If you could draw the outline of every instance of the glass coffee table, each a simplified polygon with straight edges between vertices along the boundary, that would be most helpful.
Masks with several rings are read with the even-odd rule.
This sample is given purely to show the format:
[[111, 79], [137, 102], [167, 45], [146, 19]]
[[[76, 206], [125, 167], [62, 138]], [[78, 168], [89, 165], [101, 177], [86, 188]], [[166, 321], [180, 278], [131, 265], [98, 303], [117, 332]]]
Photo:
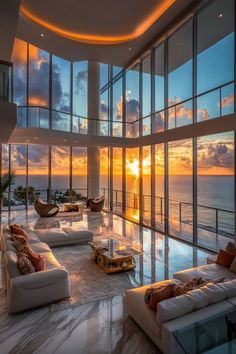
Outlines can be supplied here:
[[135, 268], [135, 262], [134, 257], [131, 253], [129, 248], [118, 241], [108, 238], [110, 239], [104, 239], [102, 240], [89, 242], [91, 249], [91, 257], [101, 270], [102, 269], [106, 274], [114, 273], [122, 271], [131, 270]]
[[191, 354], [198, 354], [202, 353], [207, 354], [231, 354], [236, 353], [236, 306], [234, 308], [223, 313], [214, 316], [202, 321], [197, 322], [194, 324], [179, 330], [173, 332], [173, 334], [182, 348], [184, 353]]

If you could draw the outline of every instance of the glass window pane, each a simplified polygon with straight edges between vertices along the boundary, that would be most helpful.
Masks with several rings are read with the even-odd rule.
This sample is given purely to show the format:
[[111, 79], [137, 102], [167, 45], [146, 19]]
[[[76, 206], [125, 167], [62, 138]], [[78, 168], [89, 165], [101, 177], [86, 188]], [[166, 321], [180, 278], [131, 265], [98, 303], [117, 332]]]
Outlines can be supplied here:
[[33, 205], [34, 201], [36, 195], [40, 196], [44, 201], [47, 201], [48, 176], [48, 146], [42, 145], [28, 145], [28, 182], [29, 190], [28, 194], [29, 194], [28, 202]]
[[82, 198], [87, 197], [87, 147], [72, 147], [72, 197], [74, 201], [79, 200]]
[[178, 30], [169, 38], [168, 55], [168, 100], [169, 106], [177, 103], [192, 97], [192, 21], [189, 21]]
[[57, 110], [65, 112], [69, 112], [70, 110], [70, 62], [66, 60], [60, 58], [53, 55], [52, 58], [52, 108], [56, 109]]
[[220, 116], [220, 90], [218, 89], [207, 94], [199, 96], [197, 99], [197, 121], [203, 121], [214, 118]]
[[139, 220], [139, 148], [127, 148], [126, 151], [126, 213], [127, 217], [133, 219], [137, 221]]
[[164, 109], [164, 44], [162, 44], [162, 45], [155, 49], [155, 111], [159, 111]]
[[142, 86], [143, 84], [142, 99], [142, 116], [144, 117], [151, 114], [151, 56], [149, 55], [143, 60], [142, 65], [142, 72], [143, 70], [142, 77], [143, 81]]
[[113, 210], [118, 213], [122, 214], [122, 148], [113, 148]]
[[36, 47], [32, 45], [29, 45], [29, 105], [34, 106], [43, 106], [48, 107], [49, 103], [49, 53]]
[[142, 148], [142, 155], [143, 153], [142, 160], [142, 169], [143, 179], [142, 177], [143, 185], [143, 223], [150, 226], [151, 224], [151, 148], [150, 146], [146, 146]]
[[106, 148], [100, 148], [100, 187], [101, 195], [104, 195], [105, 197], [105, 207], [108, 208], [109, 208], [109, 148], [105, 147]]
[[12, 56], [12, 60], [14, 65], [13, 76], [13, 83], [14, 81], [13, 92], [14, 102], [19, 105], [26, 105], [27, 99], [26, 97], [27, 93], [27, 43], [17, 38], [16, 38], [14, 42], [13, 52]]
[[87, 103], [88, 87], [88, 62], [86, 61], [81, 61], [77, 62], [74, 62], [73, 65], [73, 113], [80, 116], [85, 117], [87, 117], [88, 112], [87, 111], [88, 101]]
[[164, 144], [156, 144], [155, 147], [155, 224], [157, 229], [163, 231], [164, 231], [164, 218], [165, 212], [164, 197]]
[[10, 205], [15, 208], [18, 209], [24, 208], [26, 203], [26, 175], [27, 153], [27, 149], [26, 145], [15, 144], [11, 144], [11, 170], [15, 172], [16, 176], [14, 183], [11, 188], [12, 191]]
[[[131, 123], [138, 120], [139, 118], [139, 64], [126, 72], [126, 122], [130, 122]], [[129, 129], [127, 129], [128, 126], [126, 125], [126, 136], [128, 137], [132, 137], [132, 135], [133, 127]], [[139, 123], [135, 125], [135, 131], [139, 131]]]
[[234, 85], [232, 84], [225, 86], [221, 89], [221, 115], [225, 115], [230, 114], [234, 112]]
[[52, 173], [51, 178], [52, 194], [52, 198], [54, 202], [59, 203], [68, 202], [68, 193], [66, 193], [69, 187], [70, 155], [70, 151], [69, 147], [63, 146], [51, 146], [51, 163]]
[[234, 0], [230, 0], [224, 1], [220, 0], [216, 0], [212, 2], [201, 11], [199, 13], [197, 17], [197, 82], [197, 90], [198, 94], [228, 82], [234, 79], [234, 4]]
[[113, 86], [113, 122], [112, 124], [113, 136], [122, 136], [122, 124], [118, 122], [122, 122], [123, 114], [123, 110], [122, 83], [122, 79], [118, 79]]
[[234, 153], [235, 145], [233, 132], [229, 132], [201, 137], [197, 139], [197, 164], [198, 168], [197, 172], [198, 208], [198, 243], [208, 248], [217, 250], [221, 248], [224, 248], [229, 239], [234, 239], [234, 163]]
[[193, 200], [192, 157], [192, 138], [187, 140], [182, 140], [168, 143], [168, 155], [169, 177], [169, 226], [170, 234], [183, 238], [189, 241], [192, 241], [193, 224]]
[[107, 84], [108, 82], [108, 72], [109, 68], [108, 64], [106, 64], [100, 63], [100, 88], [101, 88]]

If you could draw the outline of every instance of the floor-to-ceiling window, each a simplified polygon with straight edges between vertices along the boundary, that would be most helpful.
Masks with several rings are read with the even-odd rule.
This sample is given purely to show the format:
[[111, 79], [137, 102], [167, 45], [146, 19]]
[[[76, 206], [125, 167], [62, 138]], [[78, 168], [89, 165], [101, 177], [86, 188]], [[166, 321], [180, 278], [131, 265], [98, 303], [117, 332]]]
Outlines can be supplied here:
[[142, 120], [142, 135], [147, 135], [151, 133], [151, 115], [150, 117], [151, 111], [151, 55], [149, 54], [142, 62], [142, 115], [143, 119]]
[[70, 93], [71, 83], [70, 84], [71, 76], [71, 65], [69, 61], [60, 58], [53, 55], [52, 58], [52, 108], [58, 111], [52, 111], [52, 128], [54, 129], [68, 131], [70, 130], [71, 122], [71, 117], [69, 113], [71, 108], [70, 96], [71, 92]]
[[112, 135], [121, 137], [122, 135], [122, 130], [123, 126], [122, 122], [123, 116], [123, 95], [122, 97], [123, 91], [122, 87], [123, 89], [122, 76], [120, 79], [116, 81], [113, 85], [113, 92], [112, 90], [113, 95], [112, 99], [113, 105], [113, 110]]
[[184, 238], [190, 241], [192, 240], [193, 230], [193, 162], [192, 154], [193, 148], [192, 143], [192, 139], [187, 139], [168, 143], [168, 168], [169, 174], [168, 178], [169, 186], [169, 230], [170, 234]]
[[80, 199], [84, 197], [87, 197], [87, 148], [85, 147], [72, 147], [72, 157], [71, 162], [72, 166], [71, 170], [72, 178], [72, 197], [76, 200]]
[[112, 152], [113, 164], [112, 163], [113, 169], [112, 173], [113, 181], [112, 183], [113, 187], [113, 210], [120, 214], [122, 213], [122, 189], [123, 191], [122, 182], [122, 148], [118, 148], [114, 147]]
[[28, 126], [31, 127], [49, 128], [49, 110], [41, 107], [49, 107], [49, 53], [46, 52], [32, 45], [29, 45], [29, 55], [28, 62], [29, 60], [28, 87], [28, 102], [29, 106], [36, 106], [28, 109]]
[[192, 19], [185, 24], [170, 37], [168, 43], [168, 106], [170, 107], [168, 110], [168, 128], [170, 129], [192, 123], [192, 102], [191, 98], [193, 94], [192, 87], [193, 74], [192, 65], [192, 48], [193, 44], [192, 39], [193, 38], [192, 31]]
[[143, 197], [142, 204], [143, 216], [143, 220], [144, 224], [149, 225], [151, 225], [151, 146], [144, 146], [142, 149], [142, 181], [143, 187], [142, 185]]
[[16, 144], [12, 144], [10, 150], [10, 155], [11, 171], [14, 171], [16, 177], [12, 186], [11, 187], [12, 192], [11, 195], [11, 205], [13, 205], [18, 208], [24, 208], [26, 203], [26, 193], [27, 193], [26, 189], [27, 181], [26, 183], [27, 175], [27, 146], [25, 145]]
[[163, 231], [164, 231], [164, 217], [165, 213], [164, 190], [164, 171], [165, 167], [164, 158], [164, 145], [163, 143], [161, 144], [156, 144], [155, 147], [155, 225], [158, 230]]
[[60, 203], [69, 200], [68, 194], [68, 190], [70, 187], [70, 148], [66, 146], [51, 146], [51, 179], [52, 199], [56, 202]]
[[126, 213], [127, 217], [128, 217], [135, 220], [135, 221], [139, 221], [139, 165], [139, 148], [126, 148]]
[[164, 130], [164, 123], [165, 113], [164, 115], [165, 100], [164, 96], [165, 82], [164, 53], [164, 43], [163, 43], [158, 47], [156, 48], [154, 53], [155, 59], [155, 70], [154, 81], [155, 101], [154, 106], [155, 114], [152, 118], [152, 132], [155, 133], [159, 132]]
[[42, 145], [28, 145], [28, 202], [32, 205], [34, 201], [36, 195], [43, 199], [46, 202], [48, 194], [47, 192], [48, 186], [48, 176], [49, 172], [48, 168], [49, 160], [48, 150], [49, 150], [48, 146]]
[[109, 187], [110, 186], [109, 179], [110, 174], [109, 173], [110, 164], [109, 153], [109, 148], [107, 147], [103, 147], [101, 148], [100, 149], [100, 191], [101, 195], [104, 195], [105, 199], [105, 207], [109, 209], [109, 198], [110, 194]]
[[234, 151], [235, 147], [234, 138], [234, 132], [229, 132], [206, 136], [197, 138], [197, 183], [198, 225], [198, 243], [206, 247], [218, 249], [224, 247], [229, 240], [234, 238], [234, 200], [235, 196], [234, 185]]
[[85, 119], [88, 114], [87, 100], [88, 94], [88, 62], [86, 61], [73, 62], [73, 106], [72, 111], [73, 109], [72, 124], [72, 132], [78, 132], [83, 134], [87, 133], [87, 119]]
[[126, 115], [125, 120], [127, 124], [126, 125], [126, 137], [135, 137], [139, 136], [139, 113], [140, 109], [139, 96], [139, 64], [138, 64], [126, 71], [126, 91], [125, 95], [126, 99], [126, 103], [125, 111]]

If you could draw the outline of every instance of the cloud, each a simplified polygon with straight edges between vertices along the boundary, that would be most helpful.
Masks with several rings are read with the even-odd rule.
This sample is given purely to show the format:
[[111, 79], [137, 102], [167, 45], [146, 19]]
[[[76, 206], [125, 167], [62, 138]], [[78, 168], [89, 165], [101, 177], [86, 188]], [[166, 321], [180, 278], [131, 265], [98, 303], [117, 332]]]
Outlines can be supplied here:
[[76, 74], [75, 89], [75, 93], [79, 95], [86, 95], [87, 93], [87, 75], [87, 70], [82, 70], [84, 71], [79, 71], [77, 75]]
[[216, 145], [210, 144], [204, 150], [203, 149], [201, 155], [200, 153], [198, 158], [199, 162], [199, 167], [201, 168], [208, 167], [214, 168], [212, 167], [217, 167], [232, 168], [234, 161], [234, 156], [233, 149], [223, 143], [217, 143]]
[[[223, 98], [222, 99], [222, 103], [221, 101], [222, 108], [229, 107], [227, 106], [232, 106], [234, 103], [234, 96], [232, 92], [231, 94]], [[220, 103], [218, 103], [218, 106], [220, 106]]]

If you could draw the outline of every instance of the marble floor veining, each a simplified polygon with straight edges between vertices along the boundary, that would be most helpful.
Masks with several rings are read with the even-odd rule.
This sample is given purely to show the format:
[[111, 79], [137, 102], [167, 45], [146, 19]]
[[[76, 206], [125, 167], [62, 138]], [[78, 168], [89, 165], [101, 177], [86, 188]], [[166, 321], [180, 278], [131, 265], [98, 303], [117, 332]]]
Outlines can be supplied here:
[[[115, 296], [111, 298], [53, 312], [49, 312], [49, 306], [12, 316], [7, 314], [5, 296], [1, 282], [0, 301], [0, 354], [15, 353], [39, 353], [48, 354], [52, 353], [105, 354], [132, 354], [161, 353], [158, 349], [137, 325], [125, 312], [123, 307], [122, 296]], [[94, 237], [100, 237], [105, 234], [110, 235], [114, 233], [123, 237], [135, 244], [139, 244], [143, 252], [136, 256], [136, 269], [131, 275], [131, 280], [134, 286], [140, 286], [171, 277], [174, 271], [205, 263], [208, 254], [197, 248], [185, 244], [148, 229], [135, 225], [131, 222], [108, 213], [85, 213], [83, 220], [70, 218], [58, 219], [54, 218], [46, 221], [39, 219], [33, 210], [23, 211], [2, 214], [2, 225], [9, 222], [20, 223], [35, 228], [46, 228], [51, 226], [53, 221], [54, 227], [64, 227], [70, 225], [76, 228], [88, 228], [94, 232]]]

